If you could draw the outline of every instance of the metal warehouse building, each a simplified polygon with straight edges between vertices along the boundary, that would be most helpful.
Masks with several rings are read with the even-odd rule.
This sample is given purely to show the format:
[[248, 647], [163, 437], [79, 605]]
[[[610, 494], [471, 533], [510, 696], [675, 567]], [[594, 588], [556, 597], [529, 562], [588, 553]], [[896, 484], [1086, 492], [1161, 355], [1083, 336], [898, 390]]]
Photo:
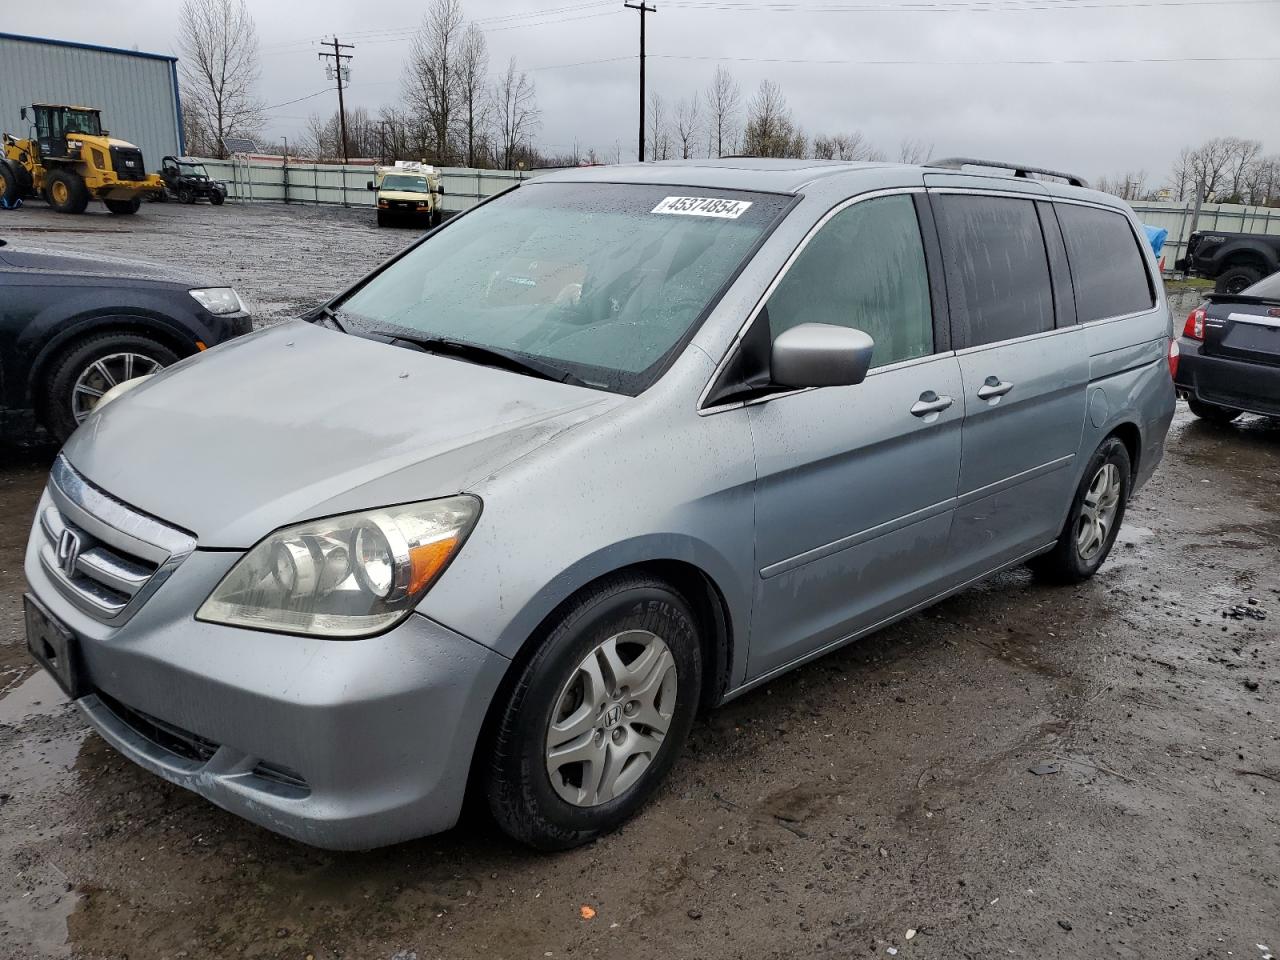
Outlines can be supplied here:
[[31, 126], [20, 119], [20, 109], [33, 103], [59, 103], [101, 108], [103, 127], [112, 134], [141, 148], [148, 171], [158, 170], [162, 156], [183, 153], [176, 57], [71, 42], [0, 33], [0, 130], [18, 136], [28, 136]]

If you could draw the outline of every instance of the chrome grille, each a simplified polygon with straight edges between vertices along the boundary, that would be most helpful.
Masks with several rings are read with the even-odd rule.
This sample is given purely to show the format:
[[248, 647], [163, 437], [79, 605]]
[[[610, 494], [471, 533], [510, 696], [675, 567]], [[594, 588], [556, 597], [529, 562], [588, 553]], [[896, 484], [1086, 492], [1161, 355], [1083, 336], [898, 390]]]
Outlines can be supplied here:
[[83, 479], [60, 454], [51, 471], [47, 497], [42, 503], [38, 520], [45, 541], [38, 548], [42, 566], [66, 598], [92, 617], [112, 626], [124, 623], [193, 550], [197, 542], [191, 535], [127, 506]]

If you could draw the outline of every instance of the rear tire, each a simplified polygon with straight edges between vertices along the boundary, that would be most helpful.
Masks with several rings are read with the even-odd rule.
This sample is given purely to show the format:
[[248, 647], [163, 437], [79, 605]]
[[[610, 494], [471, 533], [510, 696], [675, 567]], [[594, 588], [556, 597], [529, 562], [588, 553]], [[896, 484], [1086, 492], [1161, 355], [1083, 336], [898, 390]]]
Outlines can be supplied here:
[[121, 215], [131, 215], [137, 213], [141, 205], [141, 197], [136, 197], [128, 200], [116, 200], [110, 199], [104, 200], [104, 204], [112, 214]]
[[[43, 391], [41, 409], [42, 421], [59, 442], [64, 442], [78, 426], [77, 396], [88, 396], [83, 389], [97, 390], [100, 385], [108, 388], [116, 383], [88, 383], [82, 378], [98, 363], [117, 356], [129, 354], [149, 360], [163, 369], [180, 359], [171, 349], [148, 336], [123, 332], [106, 332], [73, 344], [50, 366], [51, 372]], [[113, 379], [121, 383], [123, 364], [107, 363], [107, 375], [99, 375], [104, 381]], [[146, 363], [136, 362], [135, 376], [150, 372]]]
[[1065, 584], [1079, 583], [1093, 576], [1107, 558], [1123, 521], [1132, 480], [1132, 465], [1127, 449], [1119, 438], [1110, 437], [1093, 454], [1078, 486], [1067, 521], [1054, 548], [1049, 552], [1035, 558], [1028, 564], [1037, 577], [1049, 582]]
[[50, 205], [56, 212], [63, 213], [79, 214], [84, 212], [89, 202], [89, 192], [82, 178], [72, 170], [58, 169], [51, 172], [46, 179], [45, 194]]
[[1197, 417], [1216, 424], [1227, 424], [1232, 422], [1240, 416], [1242, 411], [1217, 405], [1194, 399], [1188, 399], [1188, 405], [1191, 412]]
[[194, 204], [196, 199], [193, 189], [187, 186], [180, 186], [176, 192], [178, 200], [184, 204]]
[[1255, 267], [1242, 265], [1230, 267], [1218, 277], [1215, 286], [1215, 292], [1226, 294], [1237, 294], [1262, 279], [1263, 275], [1262, 271]]
[[702, 683], [702, 659], [695, 618], [685, 600], [663, 582], [641, 575], [618, 575], [588, 590], [559, 616], [517, 678], [506, 703], [496, 702], [493, 734], [484, 740], [476, 762], [488, 764], [486, 790], [490, 808], [499, 826], [513, 838], [543, 850], [563, 850], [585, 843], [620, 826], [652, 797], [681, 753], [696, 712]]

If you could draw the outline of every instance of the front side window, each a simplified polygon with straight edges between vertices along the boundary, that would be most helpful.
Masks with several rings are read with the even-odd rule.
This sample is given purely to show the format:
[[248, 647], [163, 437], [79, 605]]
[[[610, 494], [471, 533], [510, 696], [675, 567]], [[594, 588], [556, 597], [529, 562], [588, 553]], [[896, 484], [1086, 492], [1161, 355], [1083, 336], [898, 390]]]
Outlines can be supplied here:
[[931, 301], [920, 228], [911, 195], [880, 197], [854, 204], [833, 216], [807, 244], [769, 298], [767, 312], [772, 338], [801, 323], [825, 323], [861, 329], [874, 339], [873, 368], [934, 353]]
[[1152, 308], [1155, 302], [1138, 240], [1127, 219], [1122, 214], [1091, 207], [1060, 203], [1055, 206], [1070, 260], [1080, 323], [1140, 312]]
[[633, 395], [646, 388], [693, 332], [695, 324], [787, 205], [790, 197], [716, 189], [632, 184], [539, 183], [535, 180], [455, 220], [420, 243], [336, 306], [366, 330], [398, 331], [421, 338], [441, 338], [518, 353], [553, 365], [596, 387]]
[[935, 203], [947, 281], [954, 341], [959, 349], [1028, 336], [1054, 329], [1053, 293], [1045, 244], [1034, 200], [972, 195], [943, 195]]

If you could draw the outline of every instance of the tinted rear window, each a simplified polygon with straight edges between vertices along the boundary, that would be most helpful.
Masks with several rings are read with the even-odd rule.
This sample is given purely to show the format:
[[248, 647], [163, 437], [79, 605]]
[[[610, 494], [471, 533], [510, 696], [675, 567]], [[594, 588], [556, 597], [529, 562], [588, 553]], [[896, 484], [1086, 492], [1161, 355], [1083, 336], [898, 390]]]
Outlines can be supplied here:
[[939, 230], [946, 272], [954, 339], [960, 348], [1018, 338], [1050, 330], [1054, 327], [1053, 295], [1046, 249], [1034, 201], [1011, 198], [945, 194], [937, 205]]
[[1079, 321], [1086, 322], [1140, 312], [1155, 305], [1147, 273], [1136, 237], [1127, 218], [1120, 214], [1095, 208], [1059, 203], [1056, 208], [1070, 259]]

